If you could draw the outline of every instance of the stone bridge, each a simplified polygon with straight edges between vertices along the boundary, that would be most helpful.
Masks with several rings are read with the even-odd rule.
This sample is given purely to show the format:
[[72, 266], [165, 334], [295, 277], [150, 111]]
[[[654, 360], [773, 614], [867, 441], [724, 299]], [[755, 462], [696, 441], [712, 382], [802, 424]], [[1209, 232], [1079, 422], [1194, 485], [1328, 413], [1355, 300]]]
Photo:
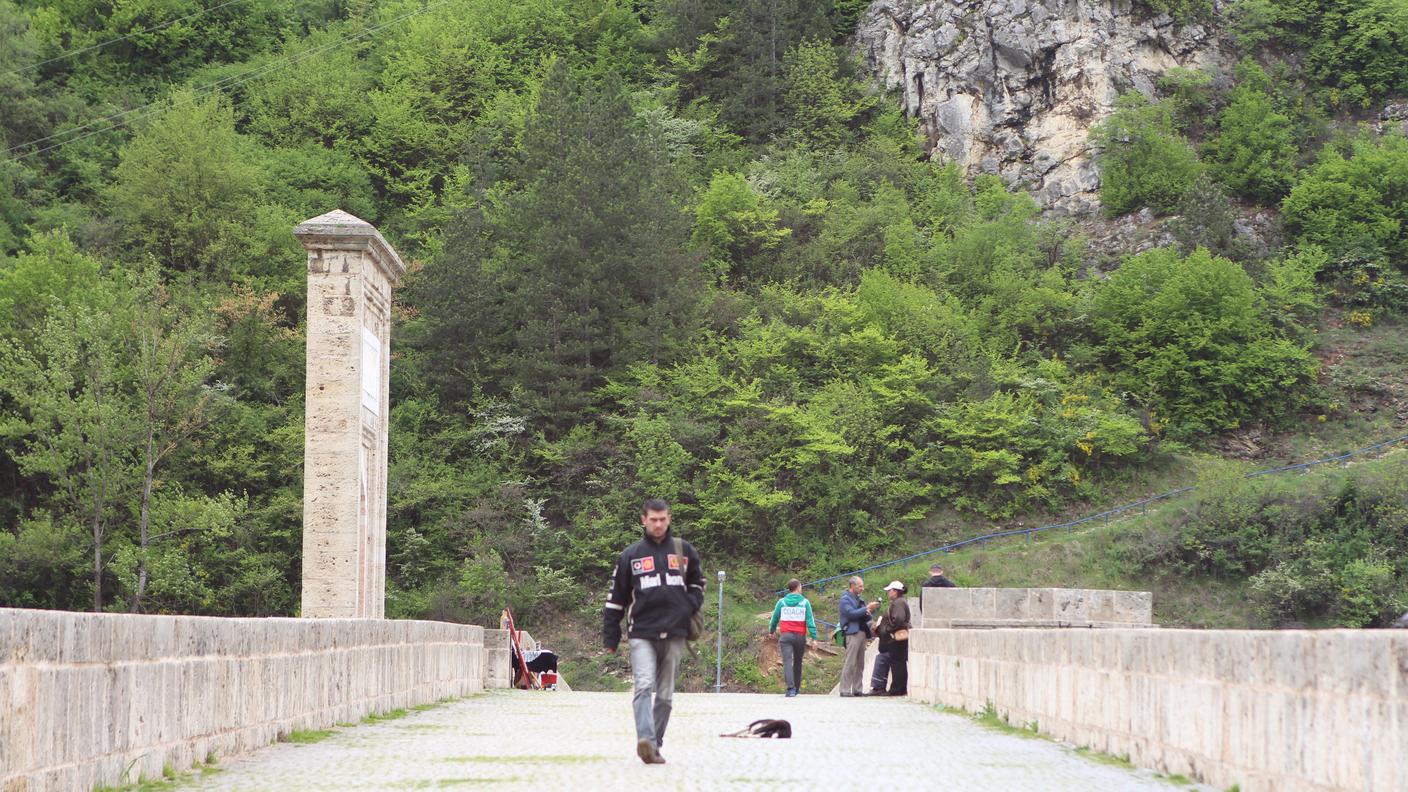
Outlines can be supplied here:
[[[957, 715], [897, 700], [845, 700], [830, 697], [700, 693], [678, 694], [663, 766], [643, 766], [634, 755], [634, 731], [628, 694], [513, 692], [480, 695], [397, 720], [342, 731], [315, 745], [283, 744], [229, 764], [218, 772], [180, 785], [177, 789], [233, 792], [278, 789], [321, 790], [386, 790], [488, 785], [506, 789], [842, 789], [854, 778], [866, 789], [913, 789], [938, 782], [950, 789], [989, 790], [1165, 792], [1183, 788], [1146, 772], [1095, 762], [1055, 743], [994, 732]], [[720, 738], [761, 716], [786, 717], [795, 727], [790, 741]]]
[[[931, 778], [967, 789], [1122, 790], [1174, 788], [1154, 772], [1240, 790], [1404, 790], [1408, 767], [1408, 634], [1401, 631], [1200, 631], [1132, 627], [925, 627], [912, 633], [910, 700], [738, 694], [679, 694], [661, 768], [635, 760], [628, 693], [509, 691], [507, 634], [474, 626], [366, 619], [235, 619], [0, 610], [0, 791], [84, 790], [163, 777], [218, 760], [221, 771], [182, 782], [190, 789], [406, 789], [482, 783], [526, 787], [569, 781], [579, 789], [645, 782], [693, 788], [756, 788], [861, 781], [906, 788]], [[992, 590], [926, 590], [925, 624], [961, 608], [952, 598], [967, 598], [971, 618], [999, 593]], [[795, 729], [790, 742], [719, 738], [763, 716], [789, 718]], [[1020, 729], [1035, 727], [1046, 739], [993, 732], [956, 713], [993, 711]], [[1142, 771], [1095, 762], [1071, 746], [1126, 759]], [[1050, 600], [1052, 589], [1002, 593], [1010, 602]], [[335, 732], [318, 744], [273, 744], [326, 728]], [[360, 720], [432, 704], [403, 718], [354, 727]]]
[[[912, 633], [909, 700], [704, 694], [679, 695], [661, 767], [635, 761], [628, 694], [509, 691], [507, 633], [468, 625], [384, 620], [386, 434], [391, 291], [405, 268], [374, 227], [337, 211], [300, 225], [295, 232], [309, 252], [302, 619], [261, 619], [70, 613], [0, 609], [0, 792], [84, 790], [176, 775], [218, 759], [223, 770], [180, 782], [191, 789], [403, 789], [476, 784], [617, 789], [644, 784], [709, 789], [832, 785], [1044, 790], [1132, 790], [1173, 788], [1158, 772], [1240, 790], [1406, 790], [1408, 775], [1408, 631], [1198, 631], [1152, 629], [1147, 593], [971, 589], [925, 590], [923, 626]], [[792, 720], [792, 740], [735, 740], [718, 736], [764, 717]], [[989, 711], [1062, 742], [990, 731], [955, 713]], [[1092, 761], [1070, 745], [1126, 759], [1141, 770]], [[392, 721], [374, 716], [437, 704]]]

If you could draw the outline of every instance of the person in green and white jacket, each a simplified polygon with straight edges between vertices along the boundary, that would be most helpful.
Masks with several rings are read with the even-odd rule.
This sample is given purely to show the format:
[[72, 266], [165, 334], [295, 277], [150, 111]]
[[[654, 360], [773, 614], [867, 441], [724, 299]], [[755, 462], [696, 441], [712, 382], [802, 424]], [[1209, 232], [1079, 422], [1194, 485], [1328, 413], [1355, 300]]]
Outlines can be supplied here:
[[778, 634], [785, 682], [787, 688], [786, 697], [798, 696], [801, 684], [802, 662], [807, 646], [818, 638], [811, 604], [800, 592], [802, 582], [794, 578], [787, 582], [788, 593], [776, 602], [769, 627], [769, 635]]

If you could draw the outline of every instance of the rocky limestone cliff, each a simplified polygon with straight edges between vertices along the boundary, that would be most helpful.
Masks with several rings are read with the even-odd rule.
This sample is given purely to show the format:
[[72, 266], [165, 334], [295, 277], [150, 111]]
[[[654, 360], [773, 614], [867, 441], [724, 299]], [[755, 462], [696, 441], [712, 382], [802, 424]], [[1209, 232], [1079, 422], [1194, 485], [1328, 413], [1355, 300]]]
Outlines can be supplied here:
[[933, 157], [957, 163], [969, 173], [998, 173], [1009, 185], [1027, 188], [1049, 211], [1084, 214], [1098, 207], [1099, 178], [1086, 137], [1091, 127], [1109, 115], [1117, 94], [1133, 89], [1152, 96], [1157, 78], [1172, 67], [1229, 66], [1213, 32], [1198, 24], [1179, 26], [1165, 14], [1151, 18], [1125, 0], [875, 0], [858, 30], [857, 47], [866, 69], [886, 88], [900, 91], [905, 111], [920, 119]]

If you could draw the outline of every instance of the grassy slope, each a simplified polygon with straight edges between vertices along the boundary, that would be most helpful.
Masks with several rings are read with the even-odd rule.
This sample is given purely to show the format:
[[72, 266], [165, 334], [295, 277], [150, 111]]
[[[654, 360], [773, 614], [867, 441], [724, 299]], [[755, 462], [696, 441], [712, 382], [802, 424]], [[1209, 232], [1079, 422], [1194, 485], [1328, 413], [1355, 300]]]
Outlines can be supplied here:
[[[1408, 432], [1408, 322], [1398, 321], [1367, 328], [1340, 326], [1331, 315], [1321, 331], [1317, 353], [1322, 360], [1323, 410], [1307, 414], [1298, 425], [1280, 431], [1244, 430], [1208, 440], [1207, 451], [1169, 454], [1140, 467], [1117, 472], [1103, 481], [1098, 496], [1063, 513], [1032, 513], [999, 525], [967, 514], [940, 511], [917, 528], [890, 558], [989, 532], [1058, 522], [1214, 477], [1221, 477], [1334, 455]], [[1152, 590], [1156, 621], [1162, 625], [1229, 628], [1264, 626], [1246, 604], [1245, 581], [1185, 577], [1170, 573], [1137, 576], [1124, 569], [1110, 547], [1121, 533], [1146, 531], [1148, 522], [1181, 505], [1177, 498], [1143, 514], [1035, 535], [1029, 543], [1020, 538], [998, 540], [939, 556], [951, 576], [963, 586], [1060, 587]], [[745, 567], [730, 569], [726, 587], [724, 671], [725, 689], [783, 690], [774, 654], [764, 634], [776, 590], [791, 571]], [[599, 617], [595, 608], [555, 625], [528, 626], [562, 654], [564, 675], [578, 689], [623, 689], [630, 684], [627, 658], [607, 655], [599, 651]], [[682, 685], [685, 690], [710, 690], [714, 681], [715, 660], [712, 628], [717, 609], [712, 580], [705, 611], [710, 631], [698, 647], [699, 655], [684, 662]], [[807, 659], [808, 692], [828, 691], [839, 675], [840, 659], [814, 651]], [[873, 589], [894, 578], [915, 586], [925, 578], [932, 557], [866, 574]], [[832, 585], [823, 593], [807, 591], [820, 618], [834, 620], [839, 587]]]

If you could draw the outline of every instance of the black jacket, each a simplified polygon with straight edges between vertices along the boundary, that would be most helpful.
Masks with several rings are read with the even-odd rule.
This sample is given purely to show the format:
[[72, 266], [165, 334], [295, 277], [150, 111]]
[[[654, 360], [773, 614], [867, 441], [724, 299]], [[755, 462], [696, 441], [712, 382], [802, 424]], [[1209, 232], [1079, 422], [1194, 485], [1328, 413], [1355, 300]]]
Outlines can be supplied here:
[[921, 587], [956, 587], [956, 584], [944, 575], [936, 575], [929, 578]]
[[603, 641], [606, 648], [613, 649], [619, 645], [621, 638], [621, 617], [628, 616], [627, 637], [632, 638], [687, 637], [690, 616], [702, 608], [705, 580], [699, 555], [690, 542], [682, 541], [683, 560], [676, 555], [673, 532], [668, 532], [658, 545], [643, 530], [643, 538], [625, 549], [618, 558], [612, 573], [612, 584], [603, 612]]

